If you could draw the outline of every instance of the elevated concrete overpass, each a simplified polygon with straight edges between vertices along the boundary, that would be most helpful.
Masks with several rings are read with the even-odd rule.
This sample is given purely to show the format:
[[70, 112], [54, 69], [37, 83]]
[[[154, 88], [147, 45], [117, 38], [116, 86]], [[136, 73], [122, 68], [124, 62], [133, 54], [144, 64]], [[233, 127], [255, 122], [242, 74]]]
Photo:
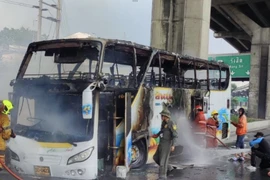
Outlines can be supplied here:
[[270, 53], [270, 0], [212, 0], [211, 15], [210, 27], [215, 33], [215, 37], [222, 38], [234, 47], [240, 52], [251, 52], [250, 82], [249, 95], [249, 114], [255, 117], [264, 118], [270, 118], [270, 71], [269, 67]]
[[251, 52], [252, 39], [254, 35], [254, 31], [258, 30], [262, 28], [270, 28], [270, 0], [212, 0], [211, 15], [210, 27], [215, 33], [215, 38], [222, 38], [230, 44], [240, 52]]
[[232, 92], [232, 96], [248, 96], [249, 90], [249, 84], [244, 85], [239, 87], [237, 87], [237, 89]]
[[151, 45], [155, 47], [179, 53], [207, 59], [208, 55], [209, 28], [215, 32], [215, 37], [224, 39], [241, 53], [251, 52], [251, 58], [249, 100], [249, 115], [256, 118], [263, 118], [270, 119], [270, 67], [270, 36], [270, 0], [153, 0], [151, 39]]

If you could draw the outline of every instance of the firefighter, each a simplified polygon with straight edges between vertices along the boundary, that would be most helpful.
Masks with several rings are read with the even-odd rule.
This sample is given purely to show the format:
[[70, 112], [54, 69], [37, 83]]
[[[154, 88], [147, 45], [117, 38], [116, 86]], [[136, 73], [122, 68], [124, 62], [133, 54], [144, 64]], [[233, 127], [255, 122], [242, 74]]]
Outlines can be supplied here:
[[177, 136], [177, 132], [176, 130], [177, 128], [173, 121], [169, 120], [171, 116], [169, 110], [165, 109], [160, 113], [161, 115], [162, 122], [161, 129], [158, 134], [155, 134], [151, 137], [156, 138], [160, 137], [160, 142], [156, 151], [153, 157], [154, 161], [160, 166], [159, 169], [159, 174], [160, 178], [166, 178], [167, 176], [167, 171], [169, 172], [173, 169], [170, 165], [168, 166], [169, 157], [171, 151], [174, 151], [175, 147], [175, 143]]
[[200, 105], [196, 105], [195, 110], [196, 115], [195, 117], [194, 124], [195, 122], [195, 127], [197, 132], [205, 132], [206, 128], [206, 120], [202, 107]]
[[206, 144], [207, 148], [216, 148], [218, 146], [218, 142], [216, 138], [217, 129], [219, 126], [218, 117], [218, 113], [215, 109], [211, 114], [211, 117], [207, 120], [206, 127], [207, 125], [206, 136], [207, 134], [206, 141], [207, 141]]
[[0, 101], [0, 162], [1, 160], [0, 166], [0, 170], [4, 169], [3, 168], [1, 163], [5, 163], [5, 155], [6, 145], [6, 141], [10, 139], [10, 137], [15, 138], [15, 133], [14, 135], [13, 131], [10, 126], [10, 120], [8, 116], [13, 108], [13, 107], [12, 103], [8, 100], [4, 100]]
[[196, 105], [194, 110], [196, 114], [194, 121], [194, 132], [196, 136], [195, 135], [196, 143], [200, 146], [206, 147], [205, 146], [205, 141], [206, 125], [206, 119], [204, 114], [203, 109], [200, 105]]

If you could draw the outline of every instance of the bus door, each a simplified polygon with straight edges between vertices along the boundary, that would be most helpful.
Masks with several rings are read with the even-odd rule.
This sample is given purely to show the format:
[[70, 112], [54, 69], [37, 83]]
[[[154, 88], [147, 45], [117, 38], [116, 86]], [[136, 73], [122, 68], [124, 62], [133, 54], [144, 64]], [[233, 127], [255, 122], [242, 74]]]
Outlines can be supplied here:
[[132, 102], [131, 97], [131, 93], [125, 93], [125, 165], [127, 169], [128, 170], [129, 170], [132, 160], [132, 134], [131, 113], [131, 104]]
[[109, 148], [113, 149], [113, 167], [112, 171], [115, 172], [117, 166], [126, 166], [129, 170], [129, 166], [131, 162], [131, 150], [132, 146], [131, 131], [131, 95], [130, 91], [125, 93], [116, 93], [115, 96], [115, 112], [113, 118], [113, 143], [111, 147]]

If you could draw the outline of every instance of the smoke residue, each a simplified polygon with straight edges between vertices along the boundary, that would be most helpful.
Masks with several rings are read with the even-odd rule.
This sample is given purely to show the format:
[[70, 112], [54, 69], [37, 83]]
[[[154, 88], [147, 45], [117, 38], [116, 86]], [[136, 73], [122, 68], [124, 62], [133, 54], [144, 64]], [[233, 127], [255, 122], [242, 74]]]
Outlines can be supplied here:
[[1, 90], [0, 99], [8, 99], [8, 93], [11, 92], [12, 92], [12, 88], [10, 85], [10, 81], [16, 78], [17, 73], [19, 69], [21, 62], [23, 58], [23, 54], [19, 53], [20, 54], [13, 53], [15, 54], [2, 54], [2, 56], [0, 51], [0, 67], [1, 85]]

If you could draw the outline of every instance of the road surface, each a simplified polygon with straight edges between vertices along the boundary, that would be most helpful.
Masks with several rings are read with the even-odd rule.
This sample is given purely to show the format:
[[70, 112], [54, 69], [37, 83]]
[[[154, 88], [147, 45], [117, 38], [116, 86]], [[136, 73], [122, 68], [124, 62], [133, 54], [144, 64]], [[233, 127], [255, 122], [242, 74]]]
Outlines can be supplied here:
[[[181, 179], [182, 180], [197, 180], [195, 179], [204, 180], [264, 180], [268, 180], [270, 179], [267, 175], [267, 170], [261, 170], [251, 171], [245, 168], [250, 165], [250, 161], [248, 159], [243, 162], [234, 162], [228, 161], [230, 155], [225, 155], [227, 156], [217, 157], [212, 159], [210, 163], [209, 162], [205, 164], [201, 162], [197, 164], [192, 168], [188, 168], [181, 170], [174, 170], [168, 177], [168, 179], [177, 180]], [[158, 179], [158, 168], [155, 164], [151, 164], [146, 166], [142, 169], [132, 170], [128, 173], [127, 179], [136, 180], [154, 180]], [[189, 160], [183, 153], [183, 155], [173, 159], [173, 163], [184, 164], [189, 164]], [[13, 178], [5, 172], [0, 172], [0, 180], [13, 180]], [[118, 179], [108, 175], [104, 176], [99, 179], [105, 180], [112, 179]], [[254, 132], [250, 132], [252, 133], [248, 133], [248, 137], [250, 138], [245, 141], [247, 142], [254, 136]], [[264, 134], [270, 133], [269, 129], [263, 130]], [[270, 136], [267, 136], [266, 138], [270, 143]], [[36, 178], [22, 178], [28, 180], [34, 179]]]

